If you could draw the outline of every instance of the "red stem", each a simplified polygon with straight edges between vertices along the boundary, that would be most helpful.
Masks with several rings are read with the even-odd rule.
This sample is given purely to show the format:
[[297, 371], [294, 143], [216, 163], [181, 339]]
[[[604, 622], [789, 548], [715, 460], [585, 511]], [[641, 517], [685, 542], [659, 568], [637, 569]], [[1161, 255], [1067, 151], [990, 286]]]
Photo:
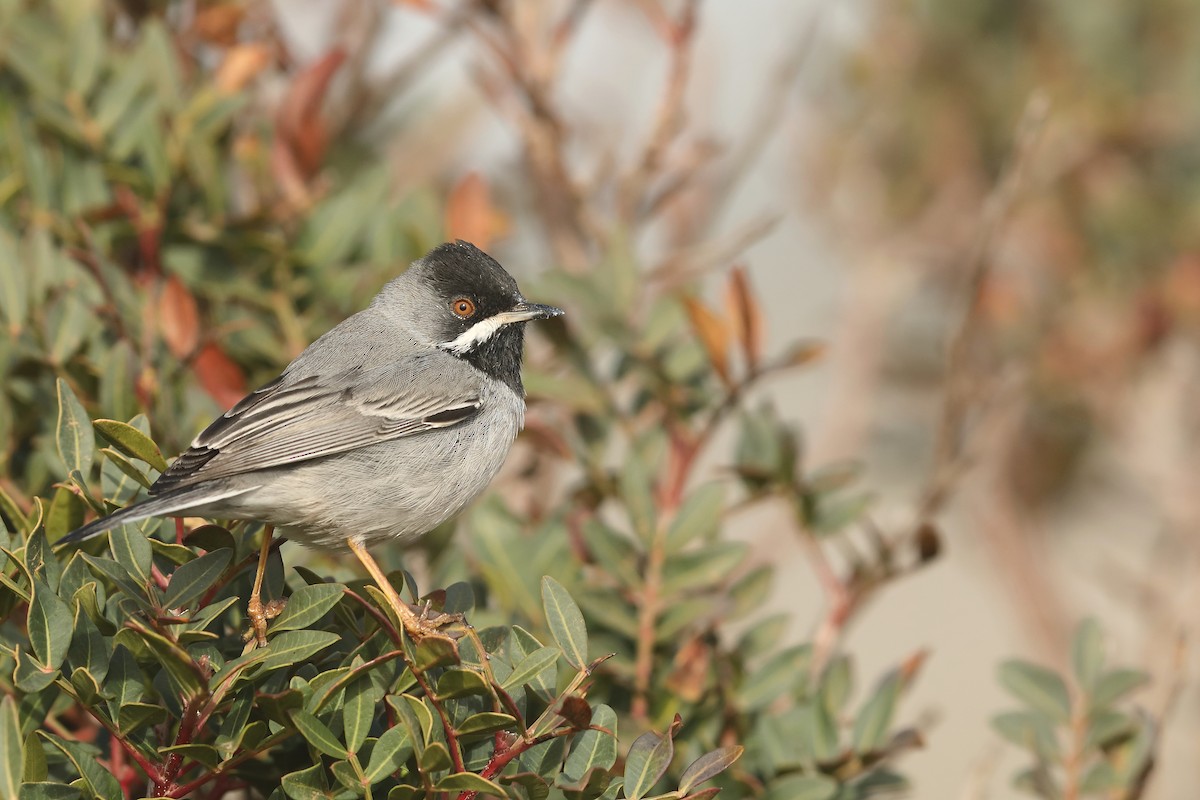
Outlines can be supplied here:
[[[169, 795], [176, 790], [176, 782], [182, 770], [183, 756], [178, 753], [170, 753], [161, 775], [155, 780], [155, 796], [164, 796]], [[189, 700], [183, 712], [178, 733], [174, 745], [181, 745], [190, 744], [196, 731], [200, 717], [201, 697], [194, 697]]]

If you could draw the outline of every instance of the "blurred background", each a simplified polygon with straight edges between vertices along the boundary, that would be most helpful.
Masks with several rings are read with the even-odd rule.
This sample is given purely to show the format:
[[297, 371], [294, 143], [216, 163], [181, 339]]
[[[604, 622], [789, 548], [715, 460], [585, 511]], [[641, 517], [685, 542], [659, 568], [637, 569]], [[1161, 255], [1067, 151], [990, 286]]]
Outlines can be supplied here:
[[[133, 18], [161, 13], [178, 38], [141, 47], [147, 64], [174, 46], [187, 52], [191, 70], [142, 68], [151, 83], [210, 77], [212, 96], [187, 129], [232, 138], [230, 165], [191, 145], [178, 155], [194, 185], [190, 196], [155, 205], [115, 194], [111, 204], [140, 234], [127, 240], [148, 275], [167, 274], [157, 329], [205, 392], [163, 392], [175, 377], [150, 370], [134, 343], [108, 356], [95, 390], [113, 416], [169, 403], [187, 430], [156, 431], [167, 453], [336, 319], [360, 307], [390, 273], [447, 234], [477, 241], [517, 275], [529, 296], [562, 305], [546, 272], [587, 273], [598, 262], [624, 256], [640, 266], [634, 285], [688, 287], [719, 308], [730, 268], [740, 265], [757, 291], [766, 357], [786, 357], [796, 341], [822, 343], [818, 360], [752, 389], [802, 432], [804, 464], [811, 469], [858, 463], [871, 500], [870, 524], [888, 532], [925, 524], [930, 566], [879, 588], [846, 615], [844, 643], [870, 675], [922, 648], [927, 659], [905, 709], [921, 721], [926, 745], [903, 760], [916, 798], [1006, 798], [1020, 757], [989, 729], [988, 719], [1012, 703], [995, 679], [997, 663], [1014, 653], [1060, 669], [1069, 662], [1071, 631], [1086, 616], [1104, 620], [1110, 657], [1153, 676], [1135, 701], [1159, 722], [1158, 761], [1144, 797], [1184, 800], [1200, 781], [1200, 732], [1195, 654], [1200, 588], [1200, 5], [1184, 0], [1045, 2], [1041, 0], [706, 1], [300, 0], [158, 3], [130, 0], [115, 4]], [[828, 610], [844, 598], [822, 581], [786, 507], [755, 506], [730, 524], [758, 561], [782, 570], [766, 605], [790, 615], [785, 639], [820, 637]], [[114, 147], [155, 160], [123, 105], [119, 80], [99, 101], [98, 124], [123, 126]], [[0, 263], [9, 331], [22, 319], [20, 272]], [[532, 341], [531, 395], [552, 400], [573, 387], [536, 378], [549, 348]], [[39, 55], [9, 40], [6, 63], [36, 89]], [[86, 208], [97, 179], [82, 164], [64, 198]], [[29, 122], [5, 105], [5, 137], [17, 161]], [[71, 321], [99, 288], [84, 286], [48, 312]], [[161, 215], [174, 219], [157, 267], [144, 262]], [[39, 257], [38, 240], [6, 238], [7, 264]], [[497, 492], [518, 497], [532, 467], [519, 457]], [[83, 323], [41, 344], [64, 355], [89, 335]], [[31, 423], [7, 408], [0, 424], [14, 442]], [[835, 546], [829, 557], [834, 572], [853, 571], [855, 561]], [[220, 258], [226, 240], [243, 234], [237, 260]], [[0, 198], [17, 192], [15, 173], [0, 177]], [[532, 430], [554, 423], [534, 407]], [[718, 452], [705, 465], [715, 475], [725, 466]], [[22, 460], [37, 484], [37, 457]]]

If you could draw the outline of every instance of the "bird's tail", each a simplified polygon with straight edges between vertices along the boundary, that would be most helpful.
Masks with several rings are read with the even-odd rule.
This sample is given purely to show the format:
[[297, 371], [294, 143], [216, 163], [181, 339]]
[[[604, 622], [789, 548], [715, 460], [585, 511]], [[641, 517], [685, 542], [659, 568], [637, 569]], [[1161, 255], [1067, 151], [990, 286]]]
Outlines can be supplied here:
[[252, 486], [232, 490], [228, 488], [219, 489], [210, 485], [204, 486], [183, 488], [144, 500], [119, 510], [108, 516], [98, 519], [67, 534], [55, 543], [56, 548], [61, 545], [84, 541], [121, 525], [159, 516], [165, 516], [194, 509], [251, 491], [258, 487]]

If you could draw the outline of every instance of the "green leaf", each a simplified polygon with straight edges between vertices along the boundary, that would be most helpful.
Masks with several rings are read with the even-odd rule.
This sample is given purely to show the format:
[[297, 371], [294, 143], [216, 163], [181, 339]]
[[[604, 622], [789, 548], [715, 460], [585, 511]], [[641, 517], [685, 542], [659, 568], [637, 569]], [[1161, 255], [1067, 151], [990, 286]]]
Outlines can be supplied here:
[[798, 645], [779, 652], [769, 658], [742, 687], [738, 697], [739, 704], [748, 712], [765, 707], [780, 697], [791, 693], [805, 681], [811, 654], [811, 645]]
[[34, 590], [27, 617], [27, 630], [31, 646], [34, 652], [47, 668], [56, 670], [61, 666], [65, 658], [73, 636], [73, 616], [68, 605], [52, 592], [46, 584], [35, 579], [33, 585]]
[[1123, 787], [1124, 781], [1110, 762], [1099, 762], [1091, 766], [1084, 775], [1079, 785], [1079, 793], [1088, 795], [1109, 793]]
[[469, 717], [457, 726], [458, 733], [463, 737], [493, 733], [500, 730], [510, 730], [516, 727], [517, 722], [516, 718], [508, 714], [493, 712], [480, 712]]
[[1129, 715], [1108, 709], [1093, 710], [1089, 715], [1085, 744], [1087, 748], [1107, 747], [1119, 739], [1129, 736], [1135, 729], [1135, 722]]
[[607, 705], [599, 704], [593, 708], [592, 725], [612, 732], [608, 733], [593, 729], [585, 731], [577, 737], [566, 762], [563, 773], [572, 783], [578, 783], [584, 779], [589, 771], [593, 769], [610, 770], [615, 763], [617, 756], [617, 745], [616, 734], [618, 721], [615, 711]]
[[744, 751], [742, 746], [726, 746], [710, 752], [702, 756], [691, 764], [684, 772], [680, 779], [679, 786], [680, 795], [685, 795], [694, 787], [711, 779], [727, 769], [740, 758]]
[[335, 606], [345, 595], [345, 587], [341, 584], [322, 584], [307, 585], [293, 592], [279, 617], [271, 625], [272, 633], [306, 628], [319, 620]]
[[832, 759], [839, 753], [839, 729], [836, 721], [824, 703], [815, 701], [799, 707], [799, 717], [803, 726], [804, 741], [815, 759], [821, 761]]
[[32, 575], [40, 578], [53, 590], [57, 592], [63, 571], [63, 567], [49, 545], [43, 528], [39, 528], [33, 532], [27, 543], [25, 551], [25, 566]]
[[453, 765], [446, 745], [439, 741], [427, 745], [418, 759], [418, 765], [422, 772], [430, 773], [448, 769]]
[[74, 786], [60, 783], [40, 782], [30, 782], [21, 784], [19, 800], [79, 800], [82, 795], [80, 789]]
[[146, 586], [150, 584], [153, 551], [145, 535], [132, 524], [124, 524], [110, 532], [110, 548], [114, 559], [139, 586]]
[[833, 657], [824, 670], [821, 677], [818, 691], [823, 701], [831, 713], [836, 716], [841, 713], [850, 695], [852, 683], [852, 673], [850, 660], [845, 654]]
[[192, 743], [159, 747], [158, 752], [165, 756], [176, 754], [186, 759], [197, 762], [209, 770], [215, 769], [221, 760], [218, 750], [212, 745]]
[[267, 671], [294, 664], [310, 657], [340, 640], [340, 635], [334, 632], [305, 630], [283, 632], [272, 639], [265, 650], [266, 655], [262, 662], [262, 670]]
[[[122, 473], [131, 478], [144, 488], [149, 489], [152, 483], [144, 473], [123, 455], [111, 448], [101, 448], [100, 452], [105, 456], [108, 461], [117, 467]], [[106, 490], [105, 497], [114, 497]], [[121, 493], [119, 488], [117, 493]]]
[[661, 736], [653, 732], [647, 732], [634, 741], [627, 756], [623, 777], [626, 796], [629, 800], [639, 800], [649, 793], [666, 772], [673, 757], [673, 743], [670, 736]]
[[771, 783], [767, 792], [763, 795], [762, 800], [832, 800], [838, 793], [838, 782], [823, 776], [792, 775]]
[[474, 773], [464, 772], [449, 775], [443, 778], [434, 787], [434, 792], [464, 792], [473, 791], [499, 798], [503, 798], [508, 796], [504, 789], [497, 784]]
[[669, 551], [677, 551], [696, 539], [708, 539], [715, 535], [721, 524], [725, 490], [722, 484], [712, 483], [700, 487], [689, 493], [671, 522], [666, 535], [666, 544]]
[[[45, 781], [48, 776], [48, 764], [41, 741], [36, 732], [32, 731], [25, 738], [23, 750], [23, 760], [21, 774], [22, 783]], [[4, 752], [5, 744], [0, 737], [0, 752]], [[1, 717], [4, 711], [0, 710]]]
[[1011, 743], [1036, 755], [1042, 760], [1052, 763], [1057, 762], [1060, 757], [1060, 749], [1052, 722], [1042, 714], [1029, 711], [1015, 711], [999, 714], [991, 720], [992, 726], [999, 735]]
[[81, 606], [76, 609], [74, 621], [74, 631], [68, 651], [68, 662], [72, 669], [81, 667], [87, 669], [98, 682], [103, 682], [109, 669], [110, 649], [104, 637]]
[[339, 759], [346, 759], [349, 755], [346, 747], [339, 741], [328, 727], [313, 715], [302, 710], [294, 710], [290, 715], [292, 722], [305, 740], [323, 754]]
[[319, 763], [312, 767], [284, 775], [281, 781], [281, 785], [285, 793], [293, 800], [328, 800], [331, 796], [325, 778], [325, 770], [323, 765]]
[[6, 695], [0, 702], [0, 797], [9, 798], [17, 798], [18, 788], [24, 765], [24, 746], [19, 717], [17, 711], [17, 703], [13, 697]]
[[373, 784], [400, 769], [412, 755], [413, 750], [409, 731], [402, 725], [396, 725], [383, 733], [375, 743], [371, 751], [370, 759], [364, 774], [368, 783]]
[[578, 607], [565, 588], [551, 577], [544, 576], [541, 583], [543, 607], [551, 633], [569, 663], [577, 669], [582, 670], [587, 667], [587, 632], [583, 616]]
[[664, 566], [662, 592], [667, 595], [704, 586], [712, 586], [718, 584], [737, 568], [745, 558], [749, 549], [745, 543], [722, 541], [707, 546], [701, 549], [678, 554], [668, 560]]
[[26, 533], [30, 530], [28, 518], [9, 494], [0, 485], [0, 515], [14, 526], [14, 533]]
[[634, 530], [643, 541], [649, 541], [653, 537], [656, 523], [656, 514], [652, 479], [646, 467], [639, 458], [631, 457], [623, 463], [619, 477], [620, 490]]
[[1075, 677], [1080, 687], [1089, 693], [1093, 690], [1096, 681], [1099, 677], [1103, 666], [1103, 638], [1099, 625], [1095, 619], [1089, 618], [1081, 623], [1075, 633], [1072, 644], [1072, 665]]
[[83, 780], [83, 789], [87, 795], [98, 800], [106, 800], [122, 797], [123, 793], [117, 780], [99, 763], [97, 748], [64, 740], [55, 735], [39, 731], [39, 734], [67, 757]]
[[133, 426], [116, 420], [98, 419], [93, 422], [94, 429], [117, 450], [126, 456], [139, 459], [161, 473], [166, 471], [168, 466], [158, 447], [150, 438]]
[[87, 475], [93, 462], [95, 450], [95, 441], [89, 416], [68, 384], [60, 377], [57, 381], [58, 405], [58, 414], [56, 438], [57, 451], [68, 471], [77, 470], [82, 474]]
[[23, 650], [18, 646], [15, 650], [14, 655], [15, 666], [13, 676], [13, 681], [17, 688], [27, 694], [36, 694], [52, 684], [59, 674], [58, 670], [47, 667], [41, 664], [34, 655]]
[[1126, 695], [1149, 682], [1149, 676], [1142, 671], [1129, 669], [1116, 669], [1105, 673], [1097, 680], [1090, 699], [1093, 708], [1097, 709], [1106, 708], [1123, 699]]
[[531, 683], [546, 670], [554, 665], [559, 657], [560, 651], [557, 647], [547, 646], [535, 651], [519, 661], [513, 668], [512, 673], [504, 679], [501, 685], [503, 689], [508, 690], [521, 687], [527, 683]]
[[899, 672], [893, 670], [882, 681], [871, 697], [862, 707], [855, 721], [852, 740], [855, 751], [861, 754], [869, 753], [879, 748], [886, 742], [902, 684]]
[[168, 717], [167, 709], [160, 705], [134, 702], [120, 705], [117, 717], [118, 729], [124, 733], [131, 734], [136, 732], [164, 722]]
[[135, 621], [130, 621], [114, 636], [114, 642], [133, 647], [139, 643], [152, 650], [173, 683], [173, 688], [189, 698], [198, 696], [206, 690], [201, 669], [195, 662], [190, 654], [177, 642]]
[[478, 672], [468, 669], [458, 669], [450, 668], [445, 671], [439, 679], [436, 688], [436, 695], [441, 700], [451, 699], [474, 695], [484, 695], [489, 693], [489, 686], [487, 682]]
[[61, 485], [55, 492], [44, 522], [47, 540], [57, 541], [66, 534], [82, 525], [84, 518], [86, 506], [82, 498], [78, 494]]
[[1000, 666], [999, 677], [1001, 684], [1030, 708], [1045, 714], [1058, 723], [1067, 723], [1070, 718], [1070, 698], [1065, 684], [1057, 674], [1050, 670], [1024, 661], [1010, 660]]
[[374, 691], [370, 676], [364, 676], [353, 681], [346, 687], [342, 711], [343, 715], [344, 736], [348, 752], [357, 753], [368, 733], [374, 717], [375, 703]]
[[233, 556], [233, 552], [227, 548], [207, 553], [177, 568], [171, 576], [165, 594], [163, 605], [169, 609], [179, 609], [187, 607], [211, 588], [223, 573]]

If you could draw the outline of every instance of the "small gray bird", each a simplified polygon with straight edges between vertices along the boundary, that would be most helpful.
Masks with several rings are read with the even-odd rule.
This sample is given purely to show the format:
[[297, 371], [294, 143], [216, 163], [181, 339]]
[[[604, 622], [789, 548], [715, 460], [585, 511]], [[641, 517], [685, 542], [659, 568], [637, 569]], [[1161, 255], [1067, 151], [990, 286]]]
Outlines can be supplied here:
[[264, 644], [267, 615], [260, 602], [261, 574], [275, 527], [288, 538], [324, 549], [351, 548], [383, 590], [410, 634], [418, 639], [434, 631], [401, 600], [364, 547], [386, 541], [411, 542], [454, 515], [481, 493], [498, 472], [523, 424], [525, 406], [521, 370], [525, 322], [562, 315], [560, 308], [526, 302], [515, 281], [494, 259], [465, 241], [439, 246], [386, 285], [366, 309], [353, 315], [313, 342], [272, 381], [251, 393], [206, 428], [149, 489], [149, 498], [71, 532], [63, 541], [82, 540], [123, 524], [155, 516], [199, 516], [260, 521], [267, 525], [249, 614], [256, 639]]

